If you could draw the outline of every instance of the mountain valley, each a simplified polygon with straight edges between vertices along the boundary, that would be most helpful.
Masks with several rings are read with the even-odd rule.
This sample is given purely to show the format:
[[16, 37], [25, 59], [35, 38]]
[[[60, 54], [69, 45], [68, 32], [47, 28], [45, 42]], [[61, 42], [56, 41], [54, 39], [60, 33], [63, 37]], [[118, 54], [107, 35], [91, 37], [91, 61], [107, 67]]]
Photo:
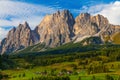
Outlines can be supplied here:
[[91, 15], [88, 13], [82, 13], [75, 18], [73, 17], [72, 12], [71, 14], [69, 10], [65, 10], [61, 11], [58, 11], [55, 13], [48, 15], [46, 15], [40, 23], [36, 26], [34, 30], [32, 30], [27, 22], [20, 24], [16, 27], [14, 27], [8, 32], [7, 37], [3, 39], [0, 43], [0, 80], [120, 80], [120, 26], [116, 25], [110, 24], [107, 18], [99, 14], [97, 15]]

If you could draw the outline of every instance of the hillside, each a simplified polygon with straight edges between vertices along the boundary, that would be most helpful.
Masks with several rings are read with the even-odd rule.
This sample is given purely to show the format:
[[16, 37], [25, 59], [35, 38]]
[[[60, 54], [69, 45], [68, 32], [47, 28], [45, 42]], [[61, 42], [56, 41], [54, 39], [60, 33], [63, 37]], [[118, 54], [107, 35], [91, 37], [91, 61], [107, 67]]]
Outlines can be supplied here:
[[[81, 80], [92, 79], [93, 77], [93, 76], [98, 79], [107, 80], [106, 77], [107, 76], [115, 79], [119, 78], [120, 74], [118, 73], [120, 72], [119, 68], [120, 62], [119, 63], [120, 53], [120, 45], [114, 45], [110, 44], [102, 45], [89, 45], [83, 46], [82, 43], [69, 43], [52, 49], [49, 48], [48, 50], [40, 52], [36, 51], [37, 47], [35, 50], [33, 46], [30, 47], [30, 48], [26, 48], [26, 49], [18, 53], [13, 54], [9, 55], [4, 55], [0, 57], [1, 63], [1, 67], [0, 67], [2, 71], [1, 72], [2, 75], [6, 75], [9, 77], [3, 77], [3, 78], [12, 80], [16, 80], [21, 79], [21, 80], [28, 79], [26, 80], [31, 79], [35, 80], [38, 78], [46, 78], [47, 80], [51, 78], [63, 78], [61, 77], [70, 78], [67, 80], [77, 80], [79, 77], [83, 79]], [[31, 50], [32, 48], [34, 49], [33, 52], [29, 51], [29, 49]], [[39, 44], [35, 46], [40, 46]], [[57, 75], [61, 75], [60, 77]], [[86, 74], [86, 79], [85, 77]]]
[[42, 55], [43, 53], [46, 54], [64, 54], [68, 53], [83, 52], [90, 51], [99, 49], [100, 47], [99, 43], [100, 44], [102, 44], [102, 42], [100, 38], [98, 37], [89, 37], [91, 38], [87, 38], [83, 40], [80, 42], [74, 43], [74, 41], [72, 42], [67, 43], [63, 45], [59, 46], [55, 48], [46, 47], [45, 44], [41, 44], [39, 43], [35, 45], [27, 47], [27, 48], [20, 50], [10, 53], [10, 55], [30, 55], [28, 54], [37, 55], [35, 54]]
[[113, 34], [112, 37], [112, 41], [116, 44], [120, 44], [120, 32]]

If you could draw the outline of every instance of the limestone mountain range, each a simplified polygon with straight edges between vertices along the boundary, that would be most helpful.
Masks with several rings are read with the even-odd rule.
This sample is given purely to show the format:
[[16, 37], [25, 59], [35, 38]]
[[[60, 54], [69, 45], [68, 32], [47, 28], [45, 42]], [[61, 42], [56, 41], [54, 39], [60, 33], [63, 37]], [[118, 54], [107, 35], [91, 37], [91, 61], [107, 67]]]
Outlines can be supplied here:
[[[85, 39], [85, 38], [94, 37], [99, 37], [101, 40], [102, 41], [98, 44], [104, 44], [105, 42], [109, 42], [115, 44], [119, 44], [120, 42], [120, 26], [118, 25], [116, 25], [110, 24], [106, 17], [103, 16], [98, 14], [99, 15], [93, 16], [87, 13], [81, 13], [80, 15], [75, 18], [73, 16], [68, 10], [64, 10], [62, 11], [57, 11], [57, 12], [50, 15], [46, 15], [42, 21], [38, 25], [34, 30], [31, 30], [29, 25], [26, 21], [24, 24], [19, 24], [18, 27], [15, 28], [15, 27], [8, 32], [7, 37], [3, 39], [0, 43], [0, 54], [13, 52], [14, 51], [20, 50], [32, 45], [34, 45], [38, 43], [43, 43], [47, 46], [54, 48], [54, 47], [59, 46], [72, 41], [77, 42], [79, 42]], [[89, 42], [85, 44], [88, 44], [93, 42]]]

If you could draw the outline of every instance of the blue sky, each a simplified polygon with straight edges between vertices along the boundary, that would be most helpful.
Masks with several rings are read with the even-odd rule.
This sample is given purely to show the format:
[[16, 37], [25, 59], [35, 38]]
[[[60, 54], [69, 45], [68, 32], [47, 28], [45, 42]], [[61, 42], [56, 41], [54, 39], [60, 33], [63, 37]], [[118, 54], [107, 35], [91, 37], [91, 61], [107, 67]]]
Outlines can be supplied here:
[[120, 24], [120, 1], [118, 0], [0, 0], [0, 40], [4, 38], [7, 34], [7, 33], [11, 28], [15, 26], [15, 27], [20, 23], [24, 23], [22, 22], [27, 21], [32, 29], [33, 29], [38, 25], [45, 15], [54, 13], [55, 12], [58, 10], [68, 9], [73, 15], [75, 17], [81, 13], [87, 12], [93, 15], [100, 14], [101, 14], [109, 19], [110, 23], [116, 24]]

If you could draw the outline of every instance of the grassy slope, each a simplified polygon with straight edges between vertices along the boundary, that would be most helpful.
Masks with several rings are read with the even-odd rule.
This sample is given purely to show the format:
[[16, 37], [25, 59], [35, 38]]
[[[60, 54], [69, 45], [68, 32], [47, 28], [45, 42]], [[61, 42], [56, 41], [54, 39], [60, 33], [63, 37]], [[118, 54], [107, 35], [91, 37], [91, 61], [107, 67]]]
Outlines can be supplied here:
[[107, 42], [112, 41], [112, 43], [116, 44], [120, 44], [120, 32], [118, 32], [110, 36], [108, 35], [104, 36], [104, 40]]
[[10, 54], [22, 54], [25, 53], [23, 54], [30, 53], [39, 52], [44, 49], [45, 49], [45, 45], [43, 44], [38, 43], [38, 44], [31, 46], [28, 47], [24, 49], [17, 51], [16, 51]]
[[[46, 46], [38, 44], [37, 44], [33, 46], [31, 46], [25, 49], [15, 53], [15, 54], [20, 55], [27, 56], [31, 55], [34, 56], [38, 55], [41, 56], [41, 54], [47, 56], [55, 54], [56, 55], [61, 55], [62, 57], [62, 54], [68, 54], [66, 53], [70, 54], [77, 53], [75, 54], [84, 53], [82, 54], [86, 55], [84, 54], [89, 55], [91, 54], [92, 55], [94, 51], [99, 51], [99, 50], [101, 51], [107, 48], [111, 48], [110, 49], [114, 48], [119, 49], [120, 46], [118, 45], [94, 45], [82, 46], [81, 43], [71, 43], [73, 42], [66, 44], [52, 49], [48, 49], [47, 51], [38, 52]], [[57, 69], [56, 73], [57, 72], [58, 72], [62, 70], [62, 69], [73, 70], [73, 67], [69, 66], [73, 64], [74, 64], [78, 65], [79, 61], [78, 63], [77, 58], [75, 61], [71, 62], [66, 62], [56, 63], [51, 65], [45, 66], [37, 66], [32, 69], [23, 69], [23, 68], [19, 70], [15, 69], [11, 70], [5, 70], [1, 72], [9, 74], [11, 78], [10, 80], [20, 80], [29, 79], [29, 78], [41, 76], [42, 75], [36, 75], [35, 72], [41, 71], [39, 72], [47, 70], [49, 73], [51, 69]], [[106, 73], [100, 73], [88, 75], [87, 74], [86, 70], [84, 70], [78, 69], [76, 70], [80, 72], [78, 75], [72, 75], [70, 76], [71, 80], [78, 80], [78, 77], [81, 76], [82, 76], [82, 80], [90, 80], [93, 76], [94, 75], [101, 80], [105, 80], [104, 79]], [[115, 71], [111, 73], [111, 72], [107, 74], [110, 74], [116, 78], [117, 78], [119, 74], [120, 76], [120, 69], [117, 68], [113, 69]], [[16, 62], [17, 62], [21, 65], [32, 65], [28, 63], [23, 59], [19, 59], [18, 57], [18, 61], [16, 58]], [[120, 62], [109, 62], [111, 63], [106, 63], [106, 65], [111, 66], [109, 65], [114, 65], [114, 67], [118, 65], [119, 63], [120, 65]], [[27, 75], [24, 77], [19, 77], [19, 75], [23, 75], [24, 72]], [[79, 68], [83, 67], [81, 64], [80, 66], [76, 66]], [[90, 54], [89, 52], [90, 50]], [[86, 53], [87, 52], [89, 53]]]
[[[95, 44], [99, 44], [100, 41], [101, 41], [99, 37], [91, 37], [83, 40], [83, 41], [77, 43], [74, 43], [74, 42], [69, 42], [70, 43], [65, 44], [55, 48], [50, 48], [45, 46], [44, 44], [41, 44], [40, 43], [35, 45], [36, 45], [30, 46], [26, 48], [12, 53], [10, 54], [20, 54], [21, 56], [22, 54], [25, 55], [25, 54], [33, 54], [36, 53], [37, 54], [38, 53], [39, 54], [39, 53], [45, 53], [46, 55], [48, 52], [49, 54], [64, 54], [64, 53], [70, 53], [71, 52], [72, 53], [72, 52], [85, 52], [86, 51], [96, 50], [96, 48], [99, 48], [99, 46], [98, 47], [96, 46], [96, 48], [94, 48], [94, 46]], [[88, 46], [83, 46], [84, 43], [87, 42], [89, 44], [89, 42], [91, 42], [90, 44], [94, 44], [94, 45], [92, 45], [93, 47], [91, 47], [91, 45], [88, 45]], [[92, 42], [94, 42], [92, 43]], [[89, 46], [90, 46], [90, 47]], [[47, 49], [47, 50], [46, 49]], [[46, 51], [45, 51], [46, 50]]]
[[[32, 68], [34, 69], [28, 69], [14, 70], [6, 70], [2, 72], [5, 73], [6, 73], [12, 76], [9, 76], [12, 78], [9, 80], [22, 80], [29, 79], [33, 77], [37, 77], [42, 75], [37, 74], [39, 75], [36, 75], [35, 72], [40, 72], [46, 70], [47, 70], [49, 73], [51, 69], [58, 68], [56, 72], [59, 72], [61, 69], [66, 68], [66, 69], [69, 68], [70, 70], [69, 65], [71, 64], [75, 64], [78, 62], [69, 63], [71, 62], [66, 62], [58, 64], [57, 64], [41, 67], [43, 66]], [[115, 72], [105, 73], [100, 73], [88, 75], [86, 73], [84, 70], [79, 70], [80, 73], [77, 75], [72, 75], [70, 76], [71, 80], [78, 80], [79, 76], [81, 76], [82, 80], [91, 80], [94, 75], [97, 79], [101, 80], [105, 80], [105, 76], [106, 74], [110, 74], [112, 76], [116, 79], [118, 78], [118, 75], [120, 75], [120, 71], [118, 68]], [[113, 62], [111, 63], [107, 63], [106, 65], [112, 64], [115, 65], [117, 64], [115, 63], [120, 64], [120, 62]], [[22, 77], [23, 73], [27, 74], [26, 75], [25, 77]], [[18, 76], [21, 75], [21, 77]]]
[[120, 44], [120, 32], [116, 33], [113, 35], [112, 36], [113, 42], [116, 44]]

